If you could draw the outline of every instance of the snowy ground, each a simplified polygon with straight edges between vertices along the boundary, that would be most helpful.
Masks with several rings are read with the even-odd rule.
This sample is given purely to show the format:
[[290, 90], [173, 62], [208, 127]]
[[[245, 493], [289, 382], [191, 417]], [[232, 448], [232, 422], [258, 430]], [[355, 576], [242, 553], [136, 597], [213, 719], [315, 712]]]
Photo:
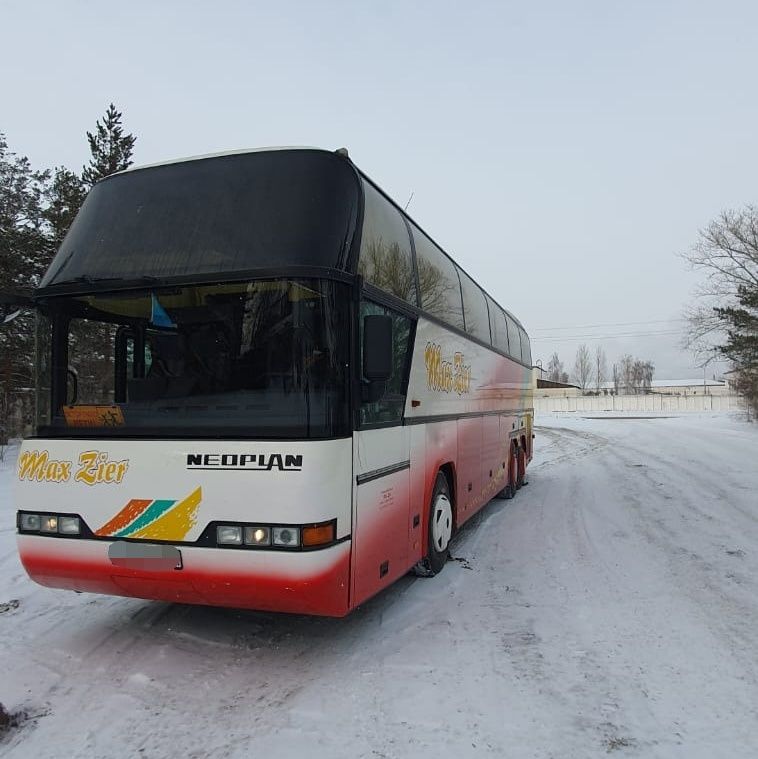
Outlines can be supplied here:
[[512, 501], [494, 501], [457, 537], [451, 563], [433, 580], [407, 577], [343, 621], [180, 606], [52, 591], [36, 586], [23, 573], [15, 553], [14, 516], [8, 499], [14, 452], [6, 458], [0, 484], [0, 702], [31, 717], [0, 743], [0, 755], [11, 757], [351, 757], [685, 757], [758, 757], [758, 429], [730, 416], [699, 416], [682, 418], [630, 419], [538, 418], [538, 453], [530, 471], [530, 484]]

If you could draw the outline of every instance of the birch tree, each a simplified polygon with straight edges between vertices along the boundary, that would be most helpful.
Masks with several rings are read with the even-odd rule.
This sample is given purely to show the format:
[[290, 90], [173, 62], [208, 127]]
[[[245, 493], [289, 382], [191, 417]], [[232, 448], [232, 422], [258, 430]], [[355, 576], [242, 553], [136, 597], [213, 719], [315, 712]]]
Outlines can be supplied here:
[[607, 368], [606, 355], [602, 346], [598, 345], [595, 350], [594, 365], [594, 379], [596, 391], [599, 393], [603, 385], [607, 378]]
[[581, 344], [577, 350], [573, 372], [573, 379], [584, 393], [589, 386], [592, 375], [593, 365], [589, 350], [586, 344]]

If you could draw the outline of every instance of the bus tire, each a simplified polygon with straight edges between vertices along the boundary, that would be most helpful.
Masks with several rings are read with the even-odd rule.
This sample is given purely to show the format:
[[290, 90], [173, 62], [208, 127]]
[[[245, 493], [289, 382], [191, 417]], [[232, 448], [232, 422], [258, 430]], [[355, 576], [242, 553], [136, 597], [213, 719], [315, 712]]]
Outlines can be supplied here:
[[515, 497], [518, 486], [518, 449], [517, 445], [511, 445], [507, 471], [508, 483], [504, 489], [504, 498], [511, 499]]
[[416, 575], [429, 577], [437, 574], [443, 569], [449, 554], [449, 545], [453, 527], [453, 515], [449, 487], [446, 476], [440, 471], [437, 475], [431, 499], [427, 529], [428, 544], [429, 548], [427, 554], [414, 568]]
[[519, 447], [517, 463], [518, 461], [518, 488], [528, 484], [526, 477], [526, 468], [527, 464], [526, 457], [526, 452], [523, 447]]
[[495, 499], [511, 499], [513, 496], [509, 482], [507, 482], [504, 488], [495, 495]]

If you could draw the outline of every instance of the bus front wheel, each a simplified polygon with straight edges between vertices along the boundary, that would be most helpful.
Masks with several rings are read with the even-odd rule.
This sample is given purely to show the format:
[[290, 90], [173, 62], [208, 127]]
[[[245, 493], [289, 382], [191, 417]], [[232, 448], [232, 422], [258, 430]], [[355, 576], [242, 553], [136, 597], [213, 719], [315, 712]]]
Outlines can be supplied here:
[[450, 540], [452, 535], [453, 523], [453, 514], [448, 482], [443, 472], [438, 472], [430, 504], [428, 526], [428, 551], [426, 555], [414, 568], [416, 574], [422, 576], [434, 576], [442, 570], [448, 558]]

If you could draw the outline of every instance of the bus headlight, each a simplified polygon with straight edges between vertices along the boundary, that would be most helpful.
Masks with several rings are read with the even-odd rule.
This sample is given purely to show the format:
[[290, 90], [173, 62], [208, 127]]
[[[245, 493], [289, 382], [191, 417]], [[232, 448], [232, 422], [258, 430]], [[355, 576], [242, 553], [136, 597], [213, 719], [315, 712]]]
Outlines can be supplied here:
[[248, 545], [259, 546], [267, 546], [271, 544], [271, 531], [269, 527], [261, 526], [247, 526], [245, 529], [244, 543]]
[[234, 525], [217, 526], [217, 545], [242, 545], [242, 527]]
[[298, 547], [300, 544], [300, 529], [296, 527], [273, 527], [273, 544], [277, 546], [288, 547]]
[[200, 540], [207, 546], [209, 538], [218, 547], [237, 547], [243, 549], [264, 549], [305, 550], [330, 546], [336, 542], [336, 519], [328, 522], [302, 525], [231, 524], [215, 525], [209, 527]]
[[41, 514], [18, 512], [17, 527], [21, 533], [35, 533], [46, 536], [82, 537], [83, 533], [87, 531], [86, 526], [80, 517], [68, 514]]
[[47, 515], [41, 517], [40, 526], [40, 532], [45, 533], [58, 533], [58, 516], [54, 515]]
[[64, 516], [60, 516], [58, 519], [58, 533], [66, 535], [79, 535], [81, 531], [80, 519], [78, 517]]
[[40, 515], [24, 513], [20, 515], [19, 528], [23, 531], [39, 531], [40, 527]]

